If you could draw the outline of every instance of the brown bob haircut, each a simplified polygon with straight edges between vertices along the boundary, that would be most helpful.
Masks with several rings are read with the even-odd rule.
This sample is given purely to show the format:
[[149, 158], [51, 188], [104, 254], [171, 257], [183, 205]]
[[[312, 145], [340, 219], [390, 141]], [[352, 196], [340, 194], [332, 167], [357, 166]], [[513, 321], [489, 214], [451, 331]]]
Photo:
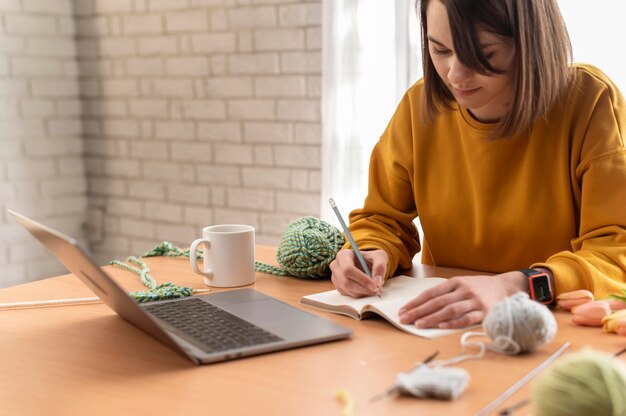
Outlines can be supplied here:
[[430, 1], [441, 1], [447, 9], [452, 36], [454, 51], [461, 63], [468, 68], [484, 75], [498, 75], [501, 71], [492, 67], [481, 49], [477, 31], [486, 31], [512, 39], [515, 49], [514, 99], [507, 115], [498, 122], [491, 138], [506, 138], [519, 134], [548, 113], [569, 83], [572, 52], [569, 36], [556, 0], [416, 0], [416, 7], [419, 11], [422, 35], [423, 74], [425, 87], [426, 113], [431, 121], [444, 108], [453, 108], [454, 97], [438, 75], [430, 57], [427, 38], [428, 26], [426, 12]]

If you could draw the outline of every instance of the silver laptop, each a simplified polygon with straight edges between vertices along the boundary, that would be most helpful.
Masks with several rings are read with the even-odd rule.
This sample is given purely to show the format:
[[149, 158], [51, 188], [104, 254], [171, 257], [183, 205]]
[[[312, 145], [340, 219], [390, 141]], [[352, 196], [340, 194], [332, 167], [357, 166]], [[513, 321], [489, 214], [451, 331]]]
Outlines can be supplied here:
[[76, 240], [13, 211], [7, 211], [34, 236], [75, 275], [92, 290], [117, 314], [168, 346], [191, 359], [196, 364], [212, 363], [281, 350], [347, 338], [351, 336], [351, 330], [308, 312], [302, 311], [283, 302], [252, 289], [238, 289], [211, 294], [142, 304], [135, 302], [104, 270], [99, 267], [88, 253], [79, 246]]

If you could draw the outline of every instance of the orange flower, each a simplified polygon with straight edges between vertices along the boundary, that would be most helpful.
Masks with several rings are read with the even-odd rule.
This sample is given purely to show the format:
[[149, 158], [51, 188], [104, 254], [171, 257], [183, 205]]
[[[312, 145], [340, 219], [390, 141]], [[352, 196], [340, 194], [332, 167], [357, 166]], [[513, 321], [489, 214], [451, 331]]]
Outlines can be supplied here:
[[602, 318], [603, 330], [606, 332], [614, 332], [620, 335], [626, 336], [626, 309], [623, 309], [606, 316]]

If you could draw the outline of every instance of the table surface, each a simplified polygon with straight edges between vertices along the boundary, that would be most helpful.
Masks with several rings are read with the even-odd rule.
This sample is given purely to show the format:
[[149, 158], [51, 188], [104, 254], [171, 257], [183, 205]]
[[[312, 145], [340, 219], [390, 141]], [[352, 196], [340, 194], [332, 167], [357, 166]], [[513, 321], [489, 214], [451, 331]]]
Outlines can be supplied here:
[[[599, 328], [580, 327], [571, 323], [569, 312], [555, 311], [559, 329], [554, 340], [534, 353], [520, 356], [505, 356], [490, 351], [481, 359], [457, 364], [470, 372], [471, 381], [464, 395], [452, 402], [401, 397], [370, 402], [371, 398], [383, 392], [392, 385], [398, 372], [405, 371], [438, 349], [440, 360], [462, 353], [459, 333], [432, 340], [417, 337], [398, 330], [381, 317], [361, 321], [299, 305], [301, 296], [332, 289], [331, 281], [315, 281], [257, 273], [257, 281], [251, 287], [300, 308], [334, 321], [352, 329], [354, 335], [349, 339], [209, 365], [197, 366], [124, 320], [103, 304], [10, 310], [0, 310], [0, 414], [20, 415], [43, 414], [202, 414], [341, 415], [343, 406], [334, 398], [339, 389], [347, 389], [354, 401], [354, 415], [474, 415], [548, 357], [566, 341], [572, 342], [568, 353], [589, 347], [613, 353], [626, 347], [626, 338], [604, 332]], [[74, 276], [70, 274], [0, 290], [0, 302], [10, 302], [94, 296], [92, 292]], [[153, 277], [159, 282], [168, 281], [204, 289], [203, 278], [192, 272], [187, 258], [146, 258]], [[127, 290], [144, 290], [136, 275], [107, 265], [106, 270]], [[458, 274], [458, 270], [415, 264], [409, 275], [449, 277]], [[275, 264], [275, 247], [257, 246], [256, 259]], [[509, 405], [530, 396], [528, 385], [504, 403]]]

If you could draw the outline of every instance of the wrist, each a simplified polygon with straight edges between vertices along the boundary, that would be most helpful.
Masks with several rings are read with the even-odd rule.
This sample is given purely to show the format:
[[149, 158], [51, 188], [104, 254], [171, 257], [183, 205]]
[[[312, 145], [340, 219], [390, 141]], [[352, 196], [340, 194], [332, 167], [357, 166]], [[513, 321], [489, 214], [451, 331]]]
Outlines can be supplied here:
[[528, 279], [525, 274], [520, 271], [514, 271], [510, 273], [508, 279], [510, 283], [509, 288], [508, 295], [512, 295], [520, 291], [522, 291], [526, 293], [530, 293]]
[[555, 303], [556, 294], [555, 289], [554, 277], [552, 273], [549, 269], [541, 268], [533, 268], [529, 269], [523, 269], [518, 271], [525, 275], [527, 281], [528, 291], [530, 298], [545, 305], [551, 305]]

